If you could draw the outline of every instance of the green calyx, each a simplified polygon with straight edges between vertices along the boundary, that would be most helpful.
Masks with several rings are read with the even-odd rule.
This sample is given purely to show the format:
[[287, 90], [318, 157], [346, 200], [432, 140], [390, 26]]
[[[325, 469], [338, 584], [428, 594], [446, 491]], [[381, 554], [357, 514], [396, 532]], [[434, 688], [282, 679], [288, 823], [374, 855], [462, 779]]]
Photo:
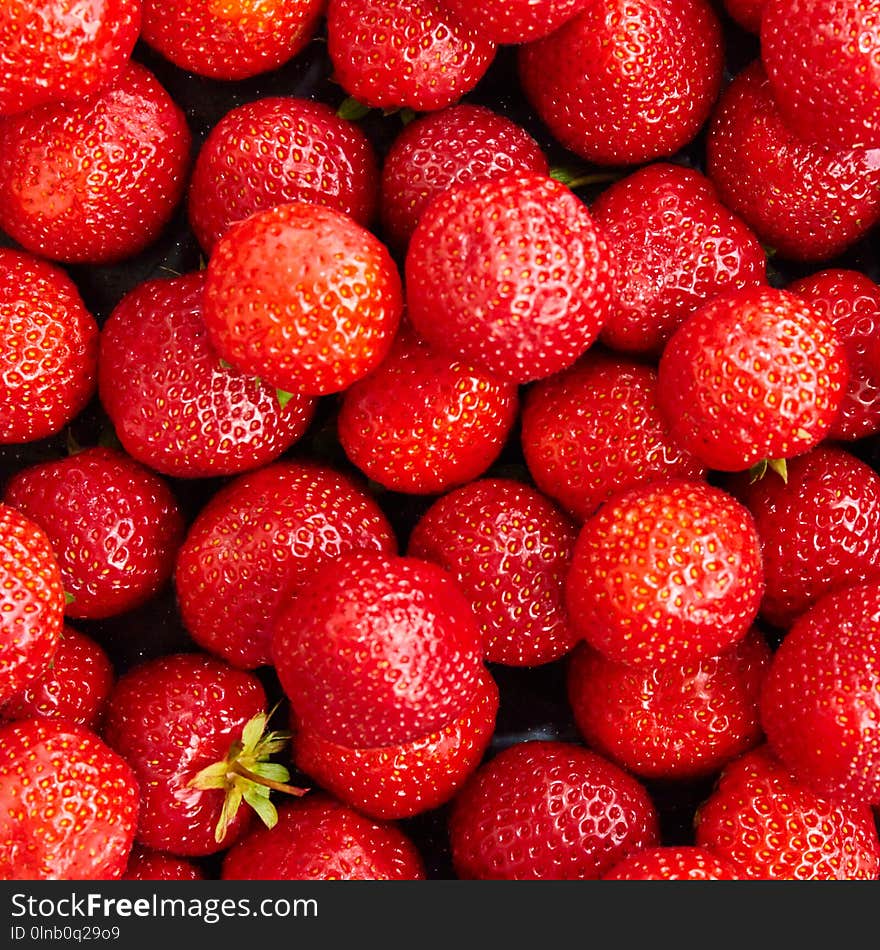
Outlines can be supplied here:
[[281, 408], [284, 409], [293, 397], [293, 394], [280, 389], [276, 389], [276, 397]]
[[551, 168], [549, 176], [572, 190], [592, 185], [609, 183], [617, 180], [622, 176], [617, 172], [590, 172], [577, 168], [562, 166]]
[[750, 479], [750, 483], [754, 483], [764, 477], [768, 469], [774, 471], [786, 484], [788, 479], [787, 464], [785, 457], [780, 459], [764, 459], [754, 465], [749, 469]]
[[371, 111], [369, 106], [367, 106], [352, 96], [348, 96], [342, 103], [337, 110], [336, 114], [339, 118], [350, 121], [357, 121], [365, 116]]

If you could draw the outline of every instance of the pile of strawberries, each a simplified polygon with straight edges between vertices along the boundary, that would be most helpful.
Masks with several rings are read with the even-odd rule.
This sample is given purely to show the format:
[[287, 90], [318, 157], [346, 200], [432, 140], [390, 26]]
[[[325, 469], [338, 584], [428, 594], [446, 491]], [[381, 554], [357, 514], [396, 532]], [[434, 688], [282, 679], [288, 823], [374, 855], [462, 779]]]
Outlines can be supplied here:
[[7, 0], [0, 8], [0, 308], [0, 879], [878, 879], [880, 868], [880, 482], [880, 285], [880, 0], [583, 0]]

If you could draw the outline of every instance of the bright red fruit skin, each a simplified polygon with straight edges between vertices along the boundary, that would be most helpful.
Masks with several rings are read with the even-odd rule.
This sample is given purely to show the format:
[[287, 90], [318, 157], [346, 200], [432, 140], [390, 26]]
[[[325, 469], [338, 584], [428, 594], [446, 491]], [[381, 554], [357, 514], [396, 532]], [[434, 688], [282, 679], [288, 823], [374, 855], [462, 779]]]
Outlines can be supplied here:
[[582, 11], [546, 38], [521, 46], [519, 64], [520, 78], [525, 95], [556, 140], [590, 162], [613, 165], [633, 164], [671, 155], [693, 139], [709, 114], [721, 84], [723, 64], [720, 24], [711, 6], [702, 0], [587, 0]]
[[279, 821], [274, 829], [256, 828], [228, 852], [224, 859], [221, 875], [223, 880], [419, 880], [426, 877], [421, 855], [408, 837], [393, 824], [376, 822], [321, 793], [312, 793], [300, 801], [279, 808]]
[[441, 0], [441, 4], [458, 19], [476, 32], [498, 44], [520, 44], [547, 36], [576, 14], [584, 4], [584, 0], [524, 0], [486, 5], [472, 3], [467, 0]]
[[234, 474], [272, 462], [304, 434], [314, 414], [315, 399], [294, 393], [283, 408], [273, 387], [224, 365], [209, 340], [201, 314], [206, 274], [199, 272], [172, 278], [141, 282], [118, 303], [101, 330], [98, 380], [101, 401], [127, 454], [162, 474], [182, 478], [202, 478]]
[[0, 726], [0, 880], [110, 880], [120, 878], [124, 872], [138, 822], [138, 784], [130, 765], [89, 729], [59, 720], [33, 719]]
[[275, 624], [272, 651], [278, 678], [302, 727], [334, 742], [357, 748], [407, 743], [448, 725], [473, 703], [483, 673], [481, 635], [474, 612], [451, 575], [432, 564], [413, 558], [383, 556], [375, 553], [346, 554], [312, 572], [309, 583], [281, 609]]
[[104, 729], [106, 742], [129, 762], [140, 782], [141, 802], [137, 834], [138, 843], [151, 849], [189, 857], [210, 855], [229, 846], [249, 827], [251, 811], [242, 805], [220, 843], [213, 837], [225, 798], [221, 789], [198, 789], [188, 786], [200, 770], [225, 758], [233, 742], [240, 740], [245, 724], [266, 707], [266, 696], [260, 681], [250, 674], [235, 670], [216, 659], [199, 654], [170, 654], [139, 664], [119, 678], [108, 703]]
[[762, 723], [770, 746], [788, 768], [815, 793], [839, 802], [880, 804], [880, 583], [874, 581], [836, 592], [821, 599], [797, 619], [775, 654], [761, 694]]
[[95, 390], [98, 358], [98, 325], [84, 304], [76, 286], [62, 269], [31, 255], [0, 247], [0, 444], [29, 442], [56, 434], [85, 407]]
[[195, 519], [178, 554], [174, 578], [179, 608], [186, 628], [199, 645], [237, 667], [251, 669], [271, 662], [271, 630], [277, 613], [285, 599], [298, 593], [308, 583], [311, 572], [351, 551], [362, 549], [387, 554], [396, 553], [397, 544], [390, 525], [373, 498], [351, 479], [331, 469], [308, 462], [279, 462], [235, 479], [213, 496]]
[[232, 109], [214, 126], [200, 150], [193, 169], [188, 198], [189, 221], [201, 245], [208, 253], [232, 224], [258, 211], [294, 201], [322, 204], [351, 216], [357, 223], [368, 227], [374, 214], [378, 190], [378, 168], [371, 143], [358, 126], [337, 116], [326, 103], [291, 97], [271, 97], [249, 102]]
[[570, 620], [588, 643], [609, 659], [636, 666], [654, 667], [663, 663], [686, 663], [725, 652], [744, 637], [756, 616], [764, 587], [758, 535], [749, 512], [729, 494], [707, 484], [676, 479], [642, 485], [615, 495], [585, 522], [577, 539], [566, 583], [566, 603]]
[[50, 538], [61, 569], [65, 592], [74, 599], [64, 608], [69, 617], [97, 619], [117, 615], [144, 603], [172, 576], [175, 555], [184, 535], [183, 517], [171, 489], [163, 479], [119, 451], [99, 447], [84, 450], [66, 458], [23, 468], [7, 482], [3, 500], [39, 524]]
[[110, 87], [85, 100], [49, 105], [0, 121], [0, 150], [5, 160], [0, 166], [0, 227], [32, 253], [69, 263], [113, 263], [137, 254], [157, 238], [182, 196], [190, 160], [191, 135], [182, 111], [150, 72], [132, 61]]
[[551, 375], [571, 365], [594, 341], [607, 317], [613, 270], [606, 244], [595, 229], [589, 211], [567, 187], [542, 174], [513, 172], [490, 180], [477, 180], [458, 185], [435, 198], [423, 213], [410, 242], [405, 263], [407, 313], [417, 332], [435, 347], [481, 364], [498, 376], [520, 383]]
[[723, 0], [724, 7], [729, 15], [741, 26], [746, 30], [756, 35], [760, 33], [761, 20], [766, 0]]
[[506, 880], [586, 880], [598, 878], [627, 854], [660, 842], [656, 811], [645, 789], [626, 772], [589, 750], [573, 744], [544, 741], [526, 741], [507, 748], [477, 770], [456, 798], [448, 825], [454, 865], [459, 878]]
[[643, 849], [628, 856], [603, 875], [603, 880], [738, 880], [738, 870], [731, 862], [712, 853], [709, 849], [693, 846], [665, 847]]
[[134, 845], [122, 880], [153, 881], [190, 881], [205, 880], [205, 875], [195, 863], [184, 858], [150, 850]]
[[716, 855], [735, 864], [740, 878], [755, 880], [874, 880], [880, 870], [880, 845], [871, 810], [865, 805], [841, 806], [820, 798], [794, 779], [766, 747], [762, 746], [728, 765], [708, 799], [699, 807], [695, 819], [695, 844], [708, 848]]

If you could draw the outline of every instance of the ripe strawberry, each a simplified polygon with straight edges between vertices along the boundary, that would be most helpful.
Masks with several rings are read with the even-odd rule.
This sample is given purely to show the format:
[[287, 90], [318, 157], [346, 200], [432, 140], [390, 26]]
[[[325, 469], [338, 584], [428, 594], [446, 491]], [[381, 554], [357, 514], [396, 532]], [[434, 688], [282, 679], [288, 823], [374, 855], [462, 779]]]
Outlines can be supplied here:
[[195, 863], [184, 858], [146, 849], [135, 844], [130, 854], [123, 880], [151, 881], [190, 881], [205, 880], [205, 875]]
[[456, 798], [448, 826], [455, 872], [463, 879], [546, 880], [598, 878], [629, 853], [659, 843], [656, 809], [643, 786], [621, 769], [591, 751], [577, 745], [552, 741], [524, 741], [504, 749], [474, 774]]
[[770, 87], [762, 66], [757, 61], [740, 73], [723, 93], [713, 115], [707, 140], [706, 159], [707, 173], [715, 185], [723, 202], [750, 225], [759, 238], [782, 256], [793, 260], [824, 260], [842, 252], [872, 228], [880, 219], [880, 167], [868, 151], [831, 149], [796, 137], [785, 125], [772, 98]]
[[714, 470], [741, 471], [765, 459], [784, 459], [806, 452], [826, 437], [842, 402], [848, 371], [844, 350], [833, 327], [810, 306], [788, 292], [771, 288], [754, 288], [723, 294], [700, 307], [673, 335], [662, 354], [658, 374], [658, 399], [674, 440]]
[[684, 664], [720, 654], [744, 638], [757, 613], [764, 585], [758, 536], [749, 512], [735, 499], [719, 489], [701, 483], [672, 479], [650, 483], [616, 494], [584, 523], [575, 547], [566, 583], [566, 603], [570, 619], [590, 645], [613, 661], [650, 668], [664, 663]]
[[130, 765], [95, 734], [81, 726], [58, 720], [32, 719], [0, 726], [0, 880], [115, 880], [123, 874], [134, 837], [138, 816], [138, 784]]
[[537, 142], [519, 125], [485, 107], [464, 103], [425, 115], [408, 124], [392, 143], [383, 163], [381, 181], [381, 218], [385, 234], [392, 244], [405, 249], [422, 213], [432, 199], [449, 187], [479, 178], [497, 177], [515, 169], [547, 175], [549, 171], [547, 159]]
[[304, 434], [314, 414], [315, 399], [297, 394], [278, 395], [273, 388], [254, 377], [244, 375], [223, 364], [209, 340], [202, 317], [205, 274], [200, 272], [174, 278], [141, 282], [119, 302], [104, 325], [100, 340], [99, 389], [101, 400], [123, 447], [136, 460], [168, 476], [198, 478], [233, 474], [272, 462]]
[[288, 392], [319, 395], [341, 391], [376, 367], [388, 352], [403, 309], [400, 276], [386, 248], [374, 236], [341, 212], [310, 203], [292, 203], [256, 213], [231, 228], [216, 245], [208, 265], [204, 302], [204, 319], [209, 336], [221, 357], [243, 372], [256, 375], [271, 385]]
[[221, 877], [225, 880], [419, 880], [425, 877], [424, 865], [418, 850], [409, 838], [393, 824], [375, 822], [325, 795], [311, 793], [306, 799], [279, 809], [279, 823], [274, 829], [257, 828], [230, 849], [224, 858]]
[[695, 820], [696, 844], [737, 865], [738, 876], [745, 879], [796, 880], [874, 880], [880, 871], [880, 848], [872, 814], [867, 806], [840, 806], [820, 798], [794, 780], [765, 746], [748, 753], [725, 768], [715, 789], [698, 810]]
[[175, 572], [176, 593], [182, 620], [196, 643], [237, 667], [251, 669], [271, 662], [271, 626], [282, 603], [308, 585], [311, 572], [346, 553], [361, 549], [387, 554], [396, 553], [396, 540], [388, 521], [372, 497], [347, 476], [310, 462], [279, 462], [237, 478], [219, 491], [197, 515], [179, 552]]
[[372, 480], [394, 491], [423, 494], [438, 493], [478, 477], [497, 459], [515, 422], [518, 406], [517, 386], [475, 365], [429, 348], [411, 332], [399, 334], [390, 354], [377, 369], [344, 392], [338, 418], [338, 438], [349, 459]]
[[0, 703], [6, 703], [47, 669], [56, 651], [63, 624], [64, 598], [61, 573], [49, 539], [39, 525], [18, 511], [0, 503]]
[[293, 724], [293, 760], [299, 770], [312, 778], [321, 787], [365, 815], [381, 820], [406, 818], [437, 808], [449, 801], [479, 764], [493, 736], [499, 702], [498, 688], [488, 672], [483, 672], [473, 701], [460, 715], [438, 730], [409, 742], [394, 745], [357, 749], [338, 744]]
[[676, 779], [706, 776], [758, 743], [762, 736], [758, 706], [760, 688], [770, 662], [770, 650], [758, 631], [752, 631], [732, 649], [716, 657], [706, 657], [684, 664], [664, 663], [641, 669], [608, 660], [585, 644], [573, 653], [568, 669], [567, 690], [575, 722], [587, 745], [637, 775], [652, 779]]
[[8, 0], [0, 6], [0, 49], [4, 50], [0, 73], [0, 115], [23, 112], [50, 102], [74, 100], [97, 92], [111, 83], [125, 67], [137, 39], [141, 23], [141, 0], [85, 0], [74, 5], [68, 0]]
[[876, 0], [767, 0], [761, 19], [761, 54], [775, 99], [785, 122], [795, 133], [809, 140], [835, 148], [880, 148], [880, 2]]
[[747, 31], [756, 35], [760, 33], [761, 20], [766, 0], [723, 0], [723, 5], [726, 11], [737, 24]]
[[762, 691], [761, 704], [762, 721], [770, 746], [790, 770], [817, 794], [842, 802], [880, 804], [880, 582], [875, 580], [825, 596], [798, 618], [776, 651]]
[[584, 0], [516, 0], [502, 4], [482, 5], [470, 3], [465, 0], [441, 0], [441, 4], [459, 20], [477, 33], [499, 44], [519, 44], [547, 36], [576, 14], [584, 4]]
[[556, 140], [588, 161], [604, 164], [633, 164], [672, 155], [694, 138], [710, 112], [721, 83], [723, 64], [720, 23], [706, 0], [587, 0], [580, 13], [546, 38], [521, 46], [519, 62], [520, 78], [525, 95]]
[[416, 559], [362, 552], [344, 555], [312, 572], [308, 585], [282, 607], [275, 624], [272, 649], [277, 675], [302, 728], [346, 746], [367, 748], [410, 742], [448, 725], [474, 703], [483, 673], [480, 631], [474, 612], [450, 574], [432, 564]]
[[437, 563], [454, 576], [471, 603], [480, 625], [485, 659], [490, 662], [519, 666], [537, 666], [560, 658], [573, 647], [577, 636], [567, 620], [563, 600], [564, 582], [577, 532], [573, 524], [553, 504], [530, 486], [504, 479], [487, 479], [472, 482], [438, 499], [420, 518], [409, 537], [408, 555]]
[[98, 353], [98, 325], [84, 304], [77, 288], [62, 269], [24, 253], [0, 247], [0, 443], [24, 443], [54, 435], [75, 418], [88, 403], [95, 390]]
[[13, 476], [6, 485], [4, 500], [43, 528], [54, 548], [67, 594], [73, 599], [65, 606], [68, 617], [103, 618], [120, 614], [147, 601], [171, 576], [175, 557], [184, 533], [183, 518], [170, 487], [158, 476], [118, 451], [100, 447], [83, 450], [69, 457], [26, 467]]
[[195, 161], [188, 197], [189, 221], [201, 245], [208, 254], [231, 225], [255, 212], [293, 201], [320, 203], [345, 213], [365, 227], [371, 223], [377, 201], [378, 171], [373, 147], [364, 133], [353, 123], [340, 118], [326, 103], [291, 97], [270, 97], [242, 104], [228, 112], [210, 132]]
[[735, 880], [739, 877], [738, 869], [729, 861], [712, 853], [709, 849], [695, 846], [667, 846], [647, 849], [630, 854], [603, 875], [603, 880]]
[[614, 305], [599, 337], [612, 349], [657, 355], [677, 327], [702, 304], [725, 291], [766, 284], [765, 252], [748, 227], [721, 203], [710, 181], [693, 169], [662, 162], [646, 166], [607, 187], [590, 208], [595, 222], [605, 237], [619, 271]]
[[327, 42], [335, 79], [349, 94], [367, 106], [388, 109], [404, 107], [419, 111], [437, 110], [455, 103], [478, 83], [492, 62], [495, 54], [495, 45], [476, 30], [466, 27], [446, 11], [439, 0], [330, 0], [327, 9]]
[[608, 314], [612, 266], [605, 243], [597, 233], [588, 210], [566, 186], [538, 173], [512, 172], [491, 180], [480, 179], [461, 184], [442, 193], [426, 208], [411, 239], [405, 263], [408, 315], [418, 333], [434, 346], [485, 366], [489, 371], [519, 384], [547, 376], [571, 365], [595, 340]]
[[196, 74], [222, 80], [239, 80], [276, 69], [299, 53], [313, 36], [324, 5], [323, 0], [261, 0], [257, 2], [237, 0], [144, 0], [142, 33], [144, 41], [180, 68]]
[[594, 348], [569, 369], [532, 385], [524, 397], [521, 424], [521, 446], [530, 474], [540, 490], [563, 505], [579, 522], [587, 518], [615, 492], [665, 477], [702, 478], [704, 465], [673, 442], [658, 407], [656, 394], [657, 374], [653, 368]]

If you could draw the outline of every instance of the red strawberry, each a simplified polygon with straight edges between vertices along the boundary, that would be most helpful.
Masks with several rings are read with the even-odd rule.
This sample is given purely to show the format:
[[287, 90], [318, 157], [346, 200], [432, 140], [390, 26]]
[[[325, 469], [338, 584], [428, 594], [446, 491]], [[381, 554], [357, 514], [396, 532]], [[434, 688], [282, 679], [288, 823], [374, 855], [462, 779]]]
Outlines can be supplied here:
[[338, 420], [338, 438], [349, 459], [372, 480], [394, 491], [425, 494], [440, 492], [478, 477], [497, 459], [514, 424], [518, 407], [517, 386], [463, 360], [432, 350], [410, 332], [400, 335], [386, 360], [367, 377], [353, 384], [343, 395]]
[[573, 647], [577, 636], [568, 622], [563, 602], [564, 582], [577, 532], [573, 524], [549, 501], [530, 486], [503, 479], [485, 479], [468, 484], [438, 499], [417, 522], [409, 538], [408, 555], [437, 563], [453, 575], [472, 604], [481, 628], [486, 661], [517, 666], [536, 666], [558, 659]]
[[234, 474], [273, 461], [304, 434], [314, 414], [315, 399], [303, 395], [279, 394], [266, 383], [225, 366], [209, 341], [202, 317], [205, 273], [199, 272], [170, 279], [142, 281], [119, 302], [104, 325], [100, 338], [99, 393], [120, 441], [131, 457], [168, 476], [192, 478]]
[[566, 583], [566, 602], [570, 619], [589, 644], [610, 659], [631, 665], [653, 667], [663, 663], [683, 664], [723, 653], [744, 637], [756, 616], [764, 586], [758, 535], [748, 511], [728, 493], [702, 483], [673, 479], [640, 486], [615, 495], [585, 522], [578, 537]]
[[0, 726], [0, 880], [109, 880], [123, 875], [138, 821], [138, 784], [130, 765], [89, 729], [59, 720], [33, 719]]
[[387, 250], [374, 236], [341, 212], [309, 203], [292, 203], [256, 213], [229, 230], [216, 246], [210, 260], [204, 302], [204, 318], [208, 333], [220, 356], [239, 369], [285, 391], [316, 395], [341, 391], [376, 367], [389, 349], [403, 309], [400, 276]]
[[758, 706], [760, 688], [770, 662], [770, 650], [760, 634], [754, 630], [730, 651], [681, 665], [668, 663], [640, 669], [612, 661], [584, 645], [573, 654], [568, 670], [568, 697], [578, 729], [589, 746], [639, 776], [654, 779], [679, 779], [708, 775], [753, 746], [762, 738]]
[[407, 836], [393, 824], [375, 822], [325, 795], [312, 794], [300, 802], [280, 808], [278, 825], [271, 830], [257, 828], [230, 849], [224, 858], [221, 877], [225, 880], [419, 880], [425, 877], [424, 865], [417, 849]]
[[71, 456], [21, 469], [7, 484], [3, 500], [41, 526], [50, 539], [57, 556], [66, 591], [72, 599], [65, 609], [69, 617], [102, 618], [117, 615], [144, 603], [170, 578], [177, 550], [184, 536], [183, 518], [171, 489], [161, 478], [118, 451], [100, 447], [83, 450]]
[[195, 863], [186, 859], [156, 851], [153, 851], [134, 845], [122, 880], [153, 881], [190, 881], [205, 880], [205, 875]]
[[615, 492], [657, 479], [672, 477], [699, 479], [704, 475], [704, 465], [673, 442], [658, 407], [656, 394], [657, 374], [651, 367], [592, 348], [575, 366], [531, 386], [523, 401], [521, 445], [530, 474], [541, 491], [561, 504], [581, 522]]
[[582, 11], [546, 38], [520, 47], [520, 80], [526, 96], [556, 140], [585, 159], [601, 164], [632, 164], [671, 155], [693, 139], [710, 113], [721, 83], [723, 64], [720, 23], [710, 4], [702, 0], [587, 0]]
[[867, 151], [830, 149], [798, 138], [785, 126], [774, 102], [764, 70], [757, 61], [737, 76], [723, 94], [714, 113], [707, 138], [706, 169], [724, 203], [747, 222], [762, 241], [778, 251], [781, 256], [795, 260], [821, 260], [839, 254], [871, 229], [880, 219], [880, 166], [873, 155]]
[[87, 311], [77, 288], [62, 269], [24, 253], [0, 247], [0, 443], [23, 443], [54, 435], [77, 416], [93, 395], [96, 384], [98, 349], [98, 326], [93, 316]]
[[257, 2], [234, 0], [144, 0], [142, 39], [176, 65], [187, 71], [220, 80], [238, 80], [276, 69], [299, 53], [313, 36], [324, 5], [323, 0], [261, 0]]
[[357, 749], [338, 744], [293, 724], [293, 760], [298, 769], [312, 778], [323, 788], [365, 815], [381, 820], [406, 818], [437, 808], [449, 801], [479, 764], [493, 735], [499, 702], [498, 688], [488, 672], [484, 672], [479, 682], [475, 699], [459, 716], [440, 729], [412, 741], [395, 745]]
[[761, 694], [761, 719], [771, 748], [804, 784], [820, 795], [844, 802], [880, 804], [880, 584], [876, 580], [825, 596], [798, 618], [776, 651]]
[[345, 475], [309, 462], [279, 462], [235, 479], [215, 495], [196, 517], [180, 550], [175, 571], [177, 599], [183, 622], [197, 644], [240, 668], [254, 668], [271, 662], [271, 626], [283, 601], [305, 587], [313, 570], [359, 548], [387, 554], [396, 553], [396, 540], [386, 518], [371, 496]]
[[183, 112], [149, 71], [132, 61], [112, 85], [91, 98], [43, 107], [0, 121], [0, 151], [5, 159], [0, 165], [0, 226], [13, 238], [33, 253], [67, 262], [108, 263], [131, 257], [150, 245], [169, 220], [182, 195], [190, 159], [191, 136]]
[[390, 242], [405, 248], [422, 213], [432, 199], [449, 187], [479, 178], [497, 177], [515, 169], [545, 174], [549, 171], [547, 159], [537, 142], [519, 125], [485, 107], [464, 103], [423, 116], [408, 124], [392, 143], [383, 163], [381, 182], [381, 216], [384, 230]]
[[760, 34], [761, 18], [767, 0], [723, 0], [723, 6], [732, 19], [744, 29], [754, 34]]
[[436, 110], [454, 104], [477, 84], [493, 61], [496, 45], [445, 11], [439, 0], [330, 0], [327, 10], [327, 43], [336, 81], [352, 96], [367, 106], [389, 109], [405, 107], [420, 111]]
[[141, 0], [88, 0], [72, 5], [70, 0], [8, 0], [0, 6], [0, 49], [4, 50], [0, 74], [0, 115], [22, 112], [50, 102], [71, 100], [90, 95], [107, 86], [124, 68], [137, 40], [141, 22]]
[[604, 190], [590, 208], [595, 222], [605, 237], [619, 271], [614, 307], [599, 336], [611, 348], [630, 352], [658, 354], [676, 328], [703, 303], [725, 291], [765, 284], [765, 252], [749, 228], [720, 202], [711, 183], [695, 170], [667, 163], [655, 163], [632, 173]]
[[724, 294], [703, 305], [677, 330], [665, 348], [659, 364], [658, 398], [673, 439], [712, 469], [740, 472], [765, 459], [784, 459], [804, 453], [826, 437], [841, 405], [848, 372], [844, 350], [833, 327], [813, 308], [785, 290], [757, 288]]
[[712, 853], [709, 849], [694, 846], [647, 848], [629, 855], [603, 875], [603, 880], [737, 880], [739, 875], [738, 869], [729, 861]]
[[370, 224], [377, 203], [378, 173], [375, 154], [368, 138], [356, 125], [341, 118], [325, 103], [290, 97], [271, 97], [245, 103], [229, 111], [212, 129], [200, 151], [193, 170], [188, 199], [189, 220], [202, 247], [210, 254], [217, 240], [236, 222], [256, 212], [294, 201], [322, 204], [347, 214], [364, 227]]
[[480, 35], [500, 44], [519, 44], [546, 36], [560, 27], [584, 6], [584, 0], [515, 0], [501, 4], [485, 5], [470, 3], [465, 0], [441, 0], [441, 4], [463, 23]]
[[405, 263], [408, 314], [416, 330], [432, 345], [483, 365], [493, 373], [519, 383], [547, 376], [571, 365], [596, 338], [608, 312], [612, 267], [605, 243], [597, 233], [588, 210], [566, 186], [538, 173], [512, 172], [494, 179], [470, 181], [445, 191], [426, 208], [411, 239]]
[[545, 741], [525, 741], [504, 749], [474, 774], [456, 798], [448, 826], [453, 860], [458, 877], [465, 879], [540, 880], [597, 879], [629, 853], [659, 843], [656, 809], [644, 788], [630, 775], [591, 751], [573, 744]]
[[794, 780], [764, 746], [747, 754], [726, 767], [716, 788], [698, 810], [695, 821], [696, 843], [737, 866], [738, 876], [745, 879], [796, 880], [874, 880], [880, 871], [880, 847], [872, 813], [867, 806], [840, 806], [820, 798]]
[[49, 539], [39, 525], [13, 508], [0, 504], [0, 704], [8, 701], [46, 671], [56, 651], [62, 628], [65, 601], [61, 573]]
[[480, 630], [472, 609], [450, 574], [432, 564], [413, 558], [393, 557], [367, 552], [344, 555], [312, 572], [309, 584], [283, 607], [276, 620], [272, 649], [276, 671], [301, 727], [338, 743], [357, 748], [407, 743], [448, 725], [473, 704], [483, 674]]

